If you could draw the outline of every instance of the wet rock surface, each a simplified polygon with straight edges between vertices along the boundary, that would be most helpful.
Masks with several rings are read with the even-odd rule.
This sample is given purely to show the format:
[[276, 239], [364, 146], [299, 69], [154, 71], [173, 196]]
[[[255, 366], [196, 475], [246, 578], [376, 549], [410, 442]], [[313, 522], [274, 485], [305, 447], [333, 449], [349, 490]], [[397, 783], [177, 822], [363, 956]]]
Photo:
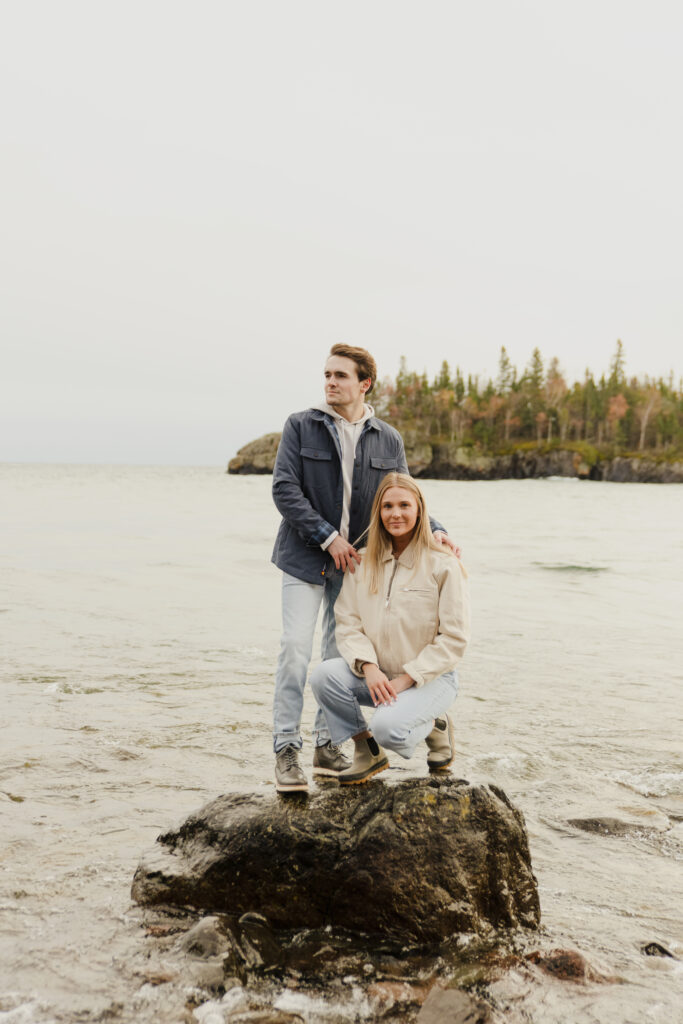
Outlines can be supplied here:
[[138, 903], [185, 906], [237, 918], [249, 944], [264, 961], [275, 957], [272, 950], [264, 954], [271, 929], [315, 930], [329, 926], [356, 935], [380, 936], [420, 945], [438, 944], [461, 932], [487, 934], [491, 929], [534, 928], [539, 924], [540, 907], [522, 815], [496, 787], [476, 786], [449, 778], [410, 779], [395, 785], [378, 783], [370, 787], [321, 789], [306, 797], [239, 793], [219, 797], [186, 820], [179, 828], [159, 836], [156, 847], [141, 859], [131, 892]]
[[177, 910], [169, 922], [169, 908], [146, 908], [150, 960], [153, 965], [145, 979], [152, 984], [173, 983], [186, 989], [188, 1021], [204, 1024], [234, 1024], [248, 1021], [275, 1024], [301, 1020], [313, 1024], [323, 1020], [336, 1024], [350, 1020], [384, 1021], [388, 1024], [425, 1024], [437, 1021], [447, 1024], [522, 1024], [530, 1019], [519, 1005], [520, 993], [534, 988], [541, 993], [551, 984], [562, 999], [562, 989], [619, 981], [596, 971], [578, 951], [548, 946], [548, 938], [535, 931], [498, 932], [483, 940], [471, 935], [457, 936], [437, 948], [425, 949], [350, 934], [330, 928], [300, 932], [271, 930], [264, 918], [252, 913], [237, 919], [228, 915], [211, 915], [199, 920], [188, 911], [184, 926]]

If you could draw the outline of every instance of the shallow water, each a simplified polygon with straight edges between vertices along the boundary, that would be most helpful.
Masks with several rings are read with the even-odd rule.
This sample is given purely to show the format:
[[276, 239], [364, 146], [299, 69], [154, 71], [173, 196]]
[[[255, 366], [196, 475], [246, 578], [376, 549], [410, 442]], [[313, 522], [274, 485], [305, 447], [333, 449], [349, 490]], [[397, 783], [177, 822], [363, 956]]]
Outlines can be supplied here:
[[[189, 984], [177, 959], [151, 947], [128, 890], [140, 854], [165, 827], [231, 787], [272, 787], [269, 724], [274, 663], [279, 639], [279, 578], [269, 559], [277, 521], [267, 477], [230, 478], [217, 468], [0, 466], [0, 627], [2, 642], [0, 737], [0, 1024], [107, 1019], [146, 1021], [180, 1019]], [[455, 705], [459, 776], [502, 786], [526, 816], [547, 941], [581, 951], [595, 969], [621, 983], [574, 985], [549, 980], [544, 987], [509, 978], [499, 993], [502, 1004], [514, 999], [532, 1021], [671, 1022], [683, 1006], [683, 962], [642, 955], [641, 946], [655, 940], [683, 959], [681, 868], [683, 853], [682, 673], [683, 487], [550, 481], [424, 482], [428, 504], [462, 544], [471, 582], [474, 630]], [[369, 1019], [368, 1002], [352, 987], [338, 1003], [320, 1005], [304, 994], [272, 993], [282, 1006], [295, 1002], [311, 1021]], [[624, 835], [605, 835], [570, 825], [568, 821], [608, 816], [637, 826]], [[392, 760], [392, 776], [425, 770], [420, 754], [406, 764]], [[309, 760], [313, 702], [308, 696], [305, 755]]]

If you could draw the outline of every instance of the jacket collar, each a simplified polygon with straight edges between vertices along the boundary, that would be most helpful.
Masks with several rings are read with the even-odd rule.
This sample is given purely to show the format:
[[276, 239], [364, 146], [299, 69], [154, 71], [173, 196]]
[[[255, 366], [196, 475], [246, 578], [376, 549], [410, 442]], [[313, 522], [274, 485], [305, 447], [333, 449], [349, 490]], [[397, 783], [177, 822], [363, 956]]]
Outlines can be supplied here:
[[[400, 555], [397, 560], [399, 564], [408, 569], [412, 569], [416, 560], [416, 545], [414, 539]], [[387, 545], [382, 556], [382, 562], [385, 563], [393, 560], [394, 556], [390, 545]]]
[[[313, 418], [333, 426], [334, 420], [330, 414], [319, 408], [311, 407], [309, 410]], [[374, 415], [363, 422], [363, 430], [369, 429], [380, 430]]]

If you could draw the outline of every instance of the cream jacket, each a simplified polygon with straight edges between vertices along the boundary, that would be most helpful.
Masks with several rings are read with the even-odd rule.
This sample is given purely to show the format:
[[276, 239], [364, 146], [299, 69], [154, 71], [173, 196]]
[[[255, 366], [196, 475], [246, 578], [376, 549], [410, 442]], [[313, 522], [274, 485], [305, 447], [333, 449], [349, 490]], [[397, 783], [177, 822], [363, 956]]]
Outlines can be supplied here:
[[362, 676], [361, 666], [365, 661], [377, 664], [390, 679], [404, 672], [408, 673], [420, 686], [453, 669], [462, 657], [469, 638], [469, 603], [466, 571], [457, 558], [444, 552], [428, 549], [418, 561], [412, 543], [396, 560], [388, 548], [383, 562], [378, 594], [370, 594], [362, 565], [352, 574], [347, 571], [339, 598], [335, 604], [336, 642], [340, 653], [356, 675]]

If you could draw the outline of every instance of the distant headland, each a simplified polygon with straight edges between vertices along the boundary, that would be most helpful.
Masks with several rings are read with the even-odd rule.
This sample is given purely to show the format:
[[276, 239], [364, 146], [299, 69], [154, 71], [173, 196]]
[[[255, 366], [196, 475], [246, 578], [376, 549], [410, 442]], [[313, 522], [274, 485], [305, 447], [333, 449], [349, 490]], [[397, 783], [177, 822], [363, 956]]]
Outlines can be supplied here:
[[[410, 474], [421, 479], [484, 480], [557, 476], [616, 482], [683, 483], [683, 385], [675, 385], [672, 373], [667, 380], [626, 378], [624, 348], [619, 340], [608, 371], [597, 380], [588, 369], [583, 381], [568, 385], [555, 358], [545, 368], [538, 348], [523, 373], [519, 374], [502, 347], [497, 378], [483, 383], [478, 376], [463, 377], [458, 367], [453, 374], [446, 360], [431, 383], [426, 375], [408, 371], [404, 358], [395, 380], [387, 378], [376, 384], [371, 397], [377, 416], [395, 426], [404, 438]], [[272, 432], [244, 446], [228, 464], [229, 474], [272, 473], [280, 435]]]

